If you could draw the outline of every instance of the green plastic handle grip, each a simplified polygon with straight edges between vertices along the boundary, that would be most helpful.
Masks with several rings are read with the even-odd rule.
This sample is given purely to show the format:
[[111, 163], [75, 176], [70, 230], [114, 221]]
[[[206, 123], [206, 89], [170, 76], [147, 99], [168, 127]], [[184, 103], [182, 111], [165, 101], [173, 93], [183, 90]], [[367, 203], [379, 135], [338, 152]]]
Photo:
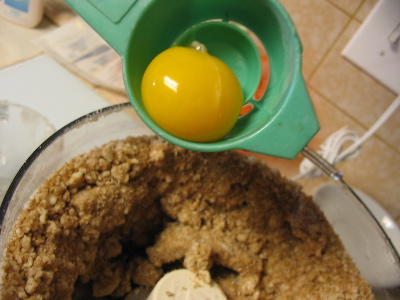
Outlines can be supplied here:
[[309, 141], [319, 130], [319, 123], [316, 115], [301, 73], [297, 72], [294, 76], [291, 87], [288, 91], [287, 97], [288, 101], [280, 107], [280, 111], [276, 113], [276, 117], [257, 130], [259, 131], [245, 139], [241, 140], [236, 146], [236, 148], [259, 153], [263, 153], [263, 149], [268, 148], [268, 155], [291, 159], [297, 156], [299, 149], [306, 147]]
[[[271, 118], [266, 117], [266, 108], [256, 101], [252, 102], [255, 107], [248, 118], [239, 119], [237, 124], [227, 138], [227, 139], [208, 144], [195, 143], [179, 140], [172, 136], [168, 137], [161, 135], [164, 139], [169, 140], [182, 146], [182, 147], [198, 151], [223, 151], [229, 149], [239, 149], [287, 159], [293, 159], [304, 149], [315, 134], [319, 131], [320, 127], [315, 111], [304, 82], [303, 75], [299, 72], [294, 72], [292, 80], [283, 104], [280, 104], [278, 110], [273, 113]], [[268, 119], [264, 122], [259, 123], [262, 118]], [[247, 131], [244, 136], [241, 131]]]
[[143, 0], [66, 0], [67, 4], [81, 16], [90, 26], [102, 36], [107, 43], [108, 43], [120, 54], [126, 53], [128, 45], [129, 35], [133, 27], [135, 22], [141, 14], [141, 11], [149, 1]]

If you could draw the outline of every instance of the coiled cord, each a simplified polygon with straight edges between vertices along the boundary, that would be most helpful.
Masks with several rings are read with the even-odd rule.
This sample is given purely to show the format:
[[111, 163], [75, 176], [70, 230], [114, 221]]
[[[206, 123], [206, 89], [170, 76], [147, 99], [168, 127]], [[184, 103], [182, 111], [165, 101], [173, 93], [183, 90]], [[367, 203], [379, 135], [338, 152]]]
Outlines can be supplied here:
[[[361, 145], [379, 129], [389, 118], [400, 105], [400, 96], [397, 97], [381, 116], [361, 138], [355, 131], [349, 130], [345, 127], [335, 132], [324, 141], [321, 146], [321, 150], [315, 152], [319, 154], [327, 161], [331, 164], [335, 165], [340, 162], [352, 159], [358, 156], [361, 151]], [[300, 165], [300, 173], [292, 179], [296, 181], [304, 177], [315, 178], [322, 176], [323, 172], [313, 163], [309, 159], [305, 158]], [[352, 144], [345, 149], [343, 149], [344, 145], [350, 143]]]

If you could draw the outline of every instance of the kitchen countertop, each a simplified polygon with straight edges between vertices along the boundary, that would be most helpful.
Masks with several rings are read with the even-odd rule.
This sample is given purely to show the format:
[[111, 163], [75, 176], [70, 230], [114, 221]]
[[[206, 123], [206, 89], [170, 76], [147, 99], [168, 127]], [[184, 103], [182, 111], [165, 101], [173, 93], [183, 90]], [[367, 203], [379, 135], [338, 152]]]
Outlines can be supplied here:
[[[41, 23], [35, 28], [26, 28], [12, 23], [0, 18], [0, 70], [23, 62], [43, 54], [43, 51], [33, 43], [34, 39], [55, 29], [59, 26], [66, 23], [77, 15], [61, 0], [46, 1], [45, 11], [45, 15]], [[79, 80], [83, 82], [88, 88], [96, 92], [110, 104], [116, 104], [129, 101], [126, 95], [118, 92], [111, 91], [107, 89], [93, 85], [79, 76]]]
[[[76, 14], [61, 0], [48, 0], [46, 6], [44, 19], [37, 28], [31, 29], [21, 27], [0, 19], [0, 71], [29, 60], [35, 57], [42, 55], [42, 51], [32, 43], [33, 39], [50, 31], [72, 19]], [[130, 101], [125, 94], [97, 86], [84, 79], [73, 75], [89, 90], [106, 101], [106, 104], [116, 104]], [[284, 175], [291, 177], [299, 173], [299, 165], [303, 158], [300, 154], [295, 160], [287, 160], [256, 155], [267, 161], [271, 166], [279, 168]], [[326, 178], [320, 178], [311, 180], [304, 179], [301, 182], [305, 187], [306, 192], [312, 192], [317, 186], [329, 180]], [[357, 182], [357, 178], [353, 177], [351, 183], [357, 186], [364, 186], [364, 182]], [[311, 90], [312, 98], [320, 99], [320, 94]], [[312, 145], [316, 145], [317, 142], [321, 143], [321, 136], [317, 138]], [[321, 109], [317, 102], [317, 113], [321, 112]], [[400, 216], [400, 212], [397, 212], [392, 215], [396, 217]]]

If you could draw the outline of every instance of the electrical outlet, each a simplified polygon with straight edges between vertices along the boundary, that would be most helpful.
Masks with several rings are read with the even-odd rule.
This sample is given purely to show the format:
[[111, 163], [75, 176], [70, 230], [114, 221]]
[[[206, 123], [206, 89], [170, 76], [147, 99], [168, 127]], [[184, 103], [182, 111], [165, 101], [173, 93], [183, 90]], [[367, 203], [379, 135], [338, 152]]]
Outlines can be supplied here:
[[400, 94], [400, 0], [380, 0], [375, 6], [342, 52], [344, 57], [358, 66], [375, 78], [394, 92]]

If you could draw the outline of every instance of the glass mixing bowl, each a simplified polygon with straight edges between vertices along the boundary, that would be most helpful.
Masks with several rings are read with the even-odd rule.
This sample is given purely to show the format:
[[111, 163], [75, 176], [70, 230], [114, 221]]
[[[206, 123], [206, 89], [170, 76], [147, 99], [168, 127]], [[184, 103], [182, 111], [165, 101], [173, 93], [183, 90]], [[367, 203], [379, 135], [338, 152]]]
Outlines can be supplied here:
[[[25, 205], [37, 189], [52, 173], [74, 157], [109, 141], [124, 138], [128, 136], [138, 136], [146, 134], [154, 134], [139, 120], [129, 102], [108, 107], [94, 112], [74, 121], [58, 131], [45, 141], [27, 160], [17, 174], [5, 196], [0, 211], [0, 257], [3, 256], [4, 248], [14, 224]], [[360, 199], [354, 191], [343, 182], [332, 179], [332, 182], [317, 190], [314, 196], [317, 202], [336, 231], [341, 238], [346, 248], [363, 275], [372, 287], [377, 299], [399, 299], [400, 291], [400, 259], [396, 246], [396, 240], [399, 236], [388, 235], [381, 223], [371, 212], [370, 208]]]
[[44, 141], [52, 134], [56, 131], [54, 125], [40, 113], [28, 107], [5, 100], [0, 100], [0, 204], [10, 184], [21, 166], [28, 156]]

